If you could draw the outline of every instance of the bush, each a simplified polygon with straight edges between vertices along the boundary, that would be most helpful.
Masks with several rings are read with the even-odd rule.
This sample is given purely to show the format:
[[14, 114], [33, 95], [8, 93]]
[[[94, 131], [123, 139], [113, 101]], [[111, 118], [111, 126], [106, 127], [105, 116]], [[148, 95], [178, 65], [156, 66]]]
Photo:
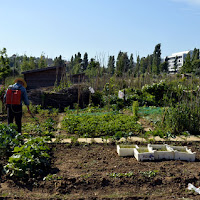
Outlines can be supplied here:
[[103, 102], [103, 97], [102, 92], [98, 91], [95, 91], [95, 93], [91, 94], [91, 101], [94, 106], [98, 106], [102, 107], [104, 105]]
[[180, 134], [187, 131], [188, 132], [195, 135], [195, 134], [199, 134], [200, 128], [200, 111], [199, 102], [198, 104], [194, 102], [192, 103], [187, 103], [181, 102], [176, 105], [177, 106], [171, 107], [169, 108], [166, 113], [164, 123], [163, 125], [166, 130], [171, 132], [173, 134]]
[[7, 153], [11, 152], [14, 148], [16, 146], [20, 145], [22, 140], [21, 141], [22, 137], [19, 133], [18, 134], [16, 125], [12, 124], [11, 124], [8, 126], [4, 124], [0, 124], [0, 145], [1, 153]]
[[23, 178], [30, 177], [34, 177], [38, 175], [43, 175], [50, 165], [50, 157], [48, 153], [49, 148], [47, 147], [46, 142], [47, 142], [45, 138], [39, 137], [35, 137], [37, 138], [31, 138], [26, 141], [25, 144], [19, 147], [15, 147], [13, 152], [15, 153], [9, 158], [8, 164], [4, 166], [4, 172], [10, 176], [14, 176]]

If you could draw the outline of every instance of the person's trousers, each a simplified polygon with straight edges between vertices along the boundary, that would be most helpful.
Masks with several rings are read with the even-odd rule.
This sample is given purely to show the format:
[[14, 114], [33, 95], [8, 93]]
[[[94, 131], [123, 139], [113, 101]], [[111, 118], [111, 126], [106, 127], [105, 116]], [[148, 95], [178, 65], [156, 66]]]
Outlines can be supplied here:
[[22, 118], [22, 105], [7, 105], [7, 110], [8, 120], [8, 124], [13, 123], [13, 122], [15, 118], [15, 122], [18, 128], [17, 130], [19, 134], [20, 132], [21, 134]]

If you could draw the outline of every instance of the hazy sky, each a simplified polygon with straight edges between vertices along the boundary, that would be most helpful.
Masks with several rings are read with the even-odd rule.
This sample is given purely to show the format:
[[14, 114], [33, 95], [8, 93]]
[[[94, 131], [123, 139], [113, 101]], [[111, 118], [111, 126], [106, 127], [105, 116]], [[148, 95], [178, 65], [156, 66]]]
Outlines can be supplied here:
[[200, 48], [200, 0], [0, 0], [0, 49], [5, 47], [9, 56], [16, 53], [20, 55], [25, 54], [29, 56], [40, 56], [43, 52], [46, 56], [54, 58], [61, 55], [68, 60], [76, 53], [79, 52], [83, 55], [86, 51], [90, 58], [95, 56], [108, 58], [108, 55], [117, 55], [120, 50], [128, 53], [129, 57], [132, 52], [135, 60], [136, 55], [145, 56], [153, 53], [156, 44], [161, 43], [162, 58], [176, 52], [189, 50], [195, 48]]

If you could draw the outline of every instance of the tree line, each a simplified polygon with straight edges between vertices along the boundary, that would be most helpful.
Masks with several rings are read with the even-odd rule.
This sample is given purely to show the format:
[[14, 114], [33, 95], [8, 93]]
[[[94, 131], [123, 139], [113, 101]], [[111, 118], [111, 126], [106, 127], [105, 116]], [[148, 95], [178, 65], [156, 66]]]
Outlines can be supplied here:
[[[101, 76], [104, 74], [115, 75], [119, 77], [123, 76], [124, 74], [129, 75], [136, 77], [144, 76], [146, 74], [154, 74], [158, 75], [162, 73], [169, 73], [168, 58], [167, 56], [164, 60], [161, 57], [161, 45], [160, 43], [155, 46], [153, 53], [144, 57], [140, 57], [138, 54], [135, 62], [134, 57], [131, 52], [130, 57], [127, 52], [119, 51], [116, 59], [115, 56], [109, 56], [107, 66], [104, 65], [99, 58], [94, 58], [88, 59], [88, 54], [86, 51], [83, 56], [83, 58], [80, 52], [79, 52], [71, 57], [70, 61], [65, 61], [61, 55], [53, 59], [51, 58], [45, 57], [44, 52], [40, 57], [36, 57], [24, 55], [23, 56], [15, 55], [8, 57], [7, 52], [5, 47], [0, 52], [0, 79], [3, 80], [8, 76], [15, 76], [20, 74], [24, 71], [30, 70], [39, 69], [51, 66], [66, 66], [66, 72], [70, 74], [75, 74], [84, 73], [89, 76]], [[200, 74], [200, 62], [199, 49], [195, 48], [192, 55], [188, 53], [185, 59], [183, 66], [180, 71], [182, 73], [191, 73]], [[174, 70], [176, 73], [178, 66], [178, 59], [176, 56], [174, 63]]]

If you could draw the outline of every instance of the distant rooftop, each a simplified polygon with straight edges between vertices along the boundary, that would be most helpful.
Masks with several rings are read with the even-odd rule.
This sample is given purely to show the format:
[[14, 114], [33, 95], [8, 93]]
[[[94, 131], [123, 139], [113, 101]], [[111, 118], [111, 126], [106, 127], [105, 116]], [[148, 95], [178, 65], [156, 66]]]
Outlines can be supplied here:
[[191, 51], [185, 51], [181, 52], [173, 53], [172, 56], [182, 54], [180, 55], [184, 54], [187, 54]]

